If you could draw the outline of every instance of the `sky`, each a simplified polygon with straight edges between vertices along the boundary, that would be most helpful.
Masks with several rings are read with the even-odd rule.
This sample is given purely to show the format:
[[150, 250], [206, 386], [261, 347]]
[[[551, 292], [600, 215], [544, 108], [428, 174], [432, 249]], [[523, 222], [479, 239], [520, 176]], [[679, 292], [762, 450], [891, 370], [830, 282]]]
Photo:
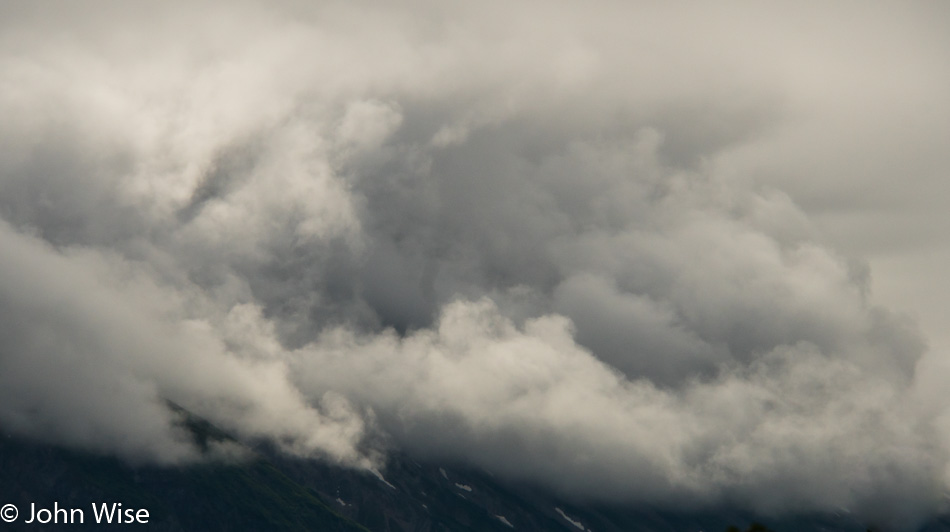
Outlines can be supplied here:
[[[698, 4], [531, 2], [244, 2], [0, 2], [0, 429], [142, 463], [182, 464], [207, 459], [190, 441], [170, 401], [249, 441], [271, 441], [287, 453], [380, 471], [393, 450], [432, 460], [463, 463], [584, 500], [690, 507], [736, 505], [767, 514], [842, 510], [901, 528], [946, 509], [950, 470], [950, 333], [945, 332], [947, 283], [950, 174], [950, 8], [935, 2], [729, 2]], [[222, 443], [214, 457], [240, 456], [240, 448]]]

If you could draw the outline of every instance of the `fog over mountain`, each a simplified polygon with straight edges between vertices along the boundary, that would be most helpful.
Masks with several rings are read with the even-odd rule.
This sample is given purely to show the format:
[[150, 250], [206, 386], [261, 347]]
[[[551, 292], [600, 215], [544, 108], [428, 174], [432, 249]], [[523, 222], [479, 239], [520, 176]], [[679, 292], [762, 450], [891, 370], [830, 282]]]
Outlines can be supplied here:
[[[935, 3], [729, 3], [678, 7], [636, 2], [567, 3], [247, 2], [2, 2], [0, 8], [0, 427], [7, 431], [138, 461], [181, 464], [200, 458], [167, 400], [245, 438], [270, 441], [291, 453], [382, 471], [389, 450], [468, 464], [584, 499], [682, 506], [733, 504], [764, 512], [847, 510], [903, 526], [945, 509], [950, 480], [950, 397], [931, 385], [949, 374], [913, 319], [876, 301], [867, 262], [829, 237], [849, 232], [856, 242], [875, 242], [887, 221], [915, 211], [928, 220], [913, 234], [925, 247], [943, 228], [907, 188], [937, 189], [948, 173], [949, 10]], [[829, 226], [828, 219], [850, 216], [860, 222]]]

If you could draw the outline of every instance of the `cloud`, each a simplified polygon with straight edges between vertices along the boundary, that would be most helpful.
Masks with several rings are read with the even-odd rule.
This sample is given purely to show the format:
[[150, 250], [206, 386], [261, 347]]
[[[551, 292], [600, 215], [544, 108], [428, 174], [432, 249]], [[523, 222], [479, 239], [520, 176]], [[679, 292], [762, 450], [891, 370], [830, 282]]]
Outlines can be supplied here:
[[[402, 338], [392, 332], [367, 338], [345, 330], [329, 330], [318, 343], [298, 352], [294, 375], [302, 390], [320, 390], [333, 386], [349, 389], [358, 402], [370, 404], [400, 444], [421, 455], [466, 460], [506, 477], [538, 482], [570, 495], [618, 501], [640, 500], [663, 503], [699, 504], [738, 502], [762, 511], [848, 508], [884, 519], [937, 504], [945, 457], [931, 448], [933, 435], [917, 418], [902, 389], [883, 377], [871, 376], [855, 363], [830, 357], [808, 342], [778, 346], [745, 366], [735, 366], [711, 379], [694, 379], [677, 389], [661, 388], [646, 378], [630, 379], [575, 343], [570, 321], [561, 316], [543, 316], [517, 327], [487, 300], [449, 304], [435, 327]], [[901, 488], [880, 499], [882, 483]]]
[[[363, 432], [363, 422], [343, 399], [331, 395], [310, 399], [303, 397], [289, 382], [286, 364], [279, 359], [280, 347], [267, 341], [266, 331], [254, 331], [261, 326], [258, 309], [245, 305], [233, 306], [226, 316], [209, 312], [204, 301], [183, 301], [181, 293], [141, 275], [138, 266], [115, 256], [75, 249], [58, 251], [30, 236], [18, 234], [4, 223], [0, 237], [8, 256], [3, 269], [3, 351], [2, 366], [3, 402], [0, 418], [6, 428], [44, 439], [59, 440], [90, 449], [112, 451], [130, 459], [177, 463], [198, 458], [165, 403], [170, 400], [245, 436], [272, 438], [289, 451], [303, 454], [322, 453], [334, 459], [355, 464], [367, 462], [354, 448]], [[240, 344], [228, 349], [227, 342]]]
[[[679, 8], [605, 3], [601, 12], [565, 5], [389, 6], [244, 2], [231, 7], [133, 4], [109, 11], [6, 7], [10, 29], [0, 41], [0, 241], [5, 257], [0, 266], [0, 422], [4, 429], [136, 459], [175, 463], [199, 458], [164, 401], [172, 401], [247, 439], [270, 439], [291, 452], [366, 468], [380, 464], [383, 440], [418, 455], [463, 461], [577, 497], [674, 505], [732, 503], [768, 512], [848, 509], [904, 525], [939, 508], [948, 483], [947, 401], [921, 388], [918, 366], [935, 366], [914, 323], [874, 302], [867, 265], [832, 246], [797, 199], [837, 169], [847, 181], [869, 163], [853, 152], [865, 142], [849, 139], [840, 155], [802, 139], [828, 125], [837, 137], [864, 131], [847, 91], [879, 76], [861, 46], [885, 37], [907, 52], [922, 52], [916, 31], [931, 35], [923, 7], [872, 9], [847, 22], [838, 8], [810, 4], [771, 12], [737, 2], [700, 17]], [[892, 90], [930, 90], [944, 79], [932, 50], [905, 68]], [[857, 103], [881, 104], [890, 92], [872, 87]], [[894, 103], [875, 118], [885, 124], [907, 109]]]

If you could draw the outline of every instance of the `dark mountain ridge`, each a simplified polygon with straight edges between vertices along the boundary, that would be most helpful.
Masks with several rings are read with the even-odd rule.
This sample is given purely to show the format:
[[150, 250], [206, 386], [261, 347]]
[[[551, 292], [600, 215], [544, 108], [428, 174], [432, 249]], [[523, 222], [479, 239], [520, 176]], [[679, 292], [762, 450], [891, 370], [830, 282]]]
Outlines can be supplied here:
[[[183, 467], [133, 466], [111, 457], [69, 450], [8, 435], [0, 436], [0, 503], [17, 505], [20, 519], [4, 526], [4, 530], [56, 530], [68, 525], [62, 523], [26, 524], [32, 503], [38, 508], [84, 508], [85, 522], [68, 524], [69, 530], [99, 530], [90, 505], [117, 502], [127, 509], [148, 509], [148, 525], [124, 525], [150, 530], [174, 531], [287, 530], [410, 532], [460, 531], [489, 531], [658, 532], [662, 531], [721, 532], [732, 526], [745, 528], [758, 521], [777, 532], [815, 531], [832, 532], [863, 532], [871, 527], [846, 514], [770, 518], [735, 509], [723, 508], [698, 512], [640, 506], [611, 506], [568, 501], [535, 487], [500, 481], [490, 473], [460, 466], [426, 464], [404, 455], [392, 455], [385, 471], [375, 474], [283, 455], [260, 445], [249, 451], [249, 457], [236, 463], [211, 462]], [[202, 421], [190, 418], [186, 423], [200, 444], [229, 437]], [[919, 528], [923, 532], [950, 531], [950, 518], [940, 517]]]

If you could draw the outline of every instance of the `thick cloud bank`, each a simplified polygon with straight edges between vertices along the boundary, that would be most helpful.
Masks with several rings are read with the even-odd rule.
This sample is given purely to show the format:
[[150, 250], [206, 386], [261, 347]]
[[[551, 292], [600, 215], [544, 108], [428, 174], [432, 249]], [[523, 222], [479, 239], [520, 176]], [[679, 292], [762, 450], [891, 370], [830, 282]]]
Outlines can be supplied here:
[[[910, 320], [874, 304], [867, 266], [832, 249], [800, 206], [763, 176], [787, 171], [816, 148], [799, 137], [822, 124], [856, 134], [851, 95], [878, 67], [860, 46], [887, 40], [914, 58], [904, 77], [929, 80], [940, 57], [925, 46], [933, 13], [911, 7], [843, 12], [796, 2], [794, 9], [728, 3], [712, 13], [607, 3], [595, 10], [567, 4], [475, 5], [263, 4], [91, 3], [0, 7], [0, 425], [6, 430], [140, 460], [179, 463], [198, 458], [168, 400], [246, 438], [268, 440], [293, 453], [367, 468], [382, 467], [388, 448], [464, 462], [581, 497], [678, 505], [733, 503], [768, 512], [845, 509], [904, 524], [941, 509], [950, 478], [949, 405], [916, 385], [926, 345]], [[888, 89], [897, 94], [911, 82], [898, 79]], [[851, 153], [834, 160], [847, 172]]]

